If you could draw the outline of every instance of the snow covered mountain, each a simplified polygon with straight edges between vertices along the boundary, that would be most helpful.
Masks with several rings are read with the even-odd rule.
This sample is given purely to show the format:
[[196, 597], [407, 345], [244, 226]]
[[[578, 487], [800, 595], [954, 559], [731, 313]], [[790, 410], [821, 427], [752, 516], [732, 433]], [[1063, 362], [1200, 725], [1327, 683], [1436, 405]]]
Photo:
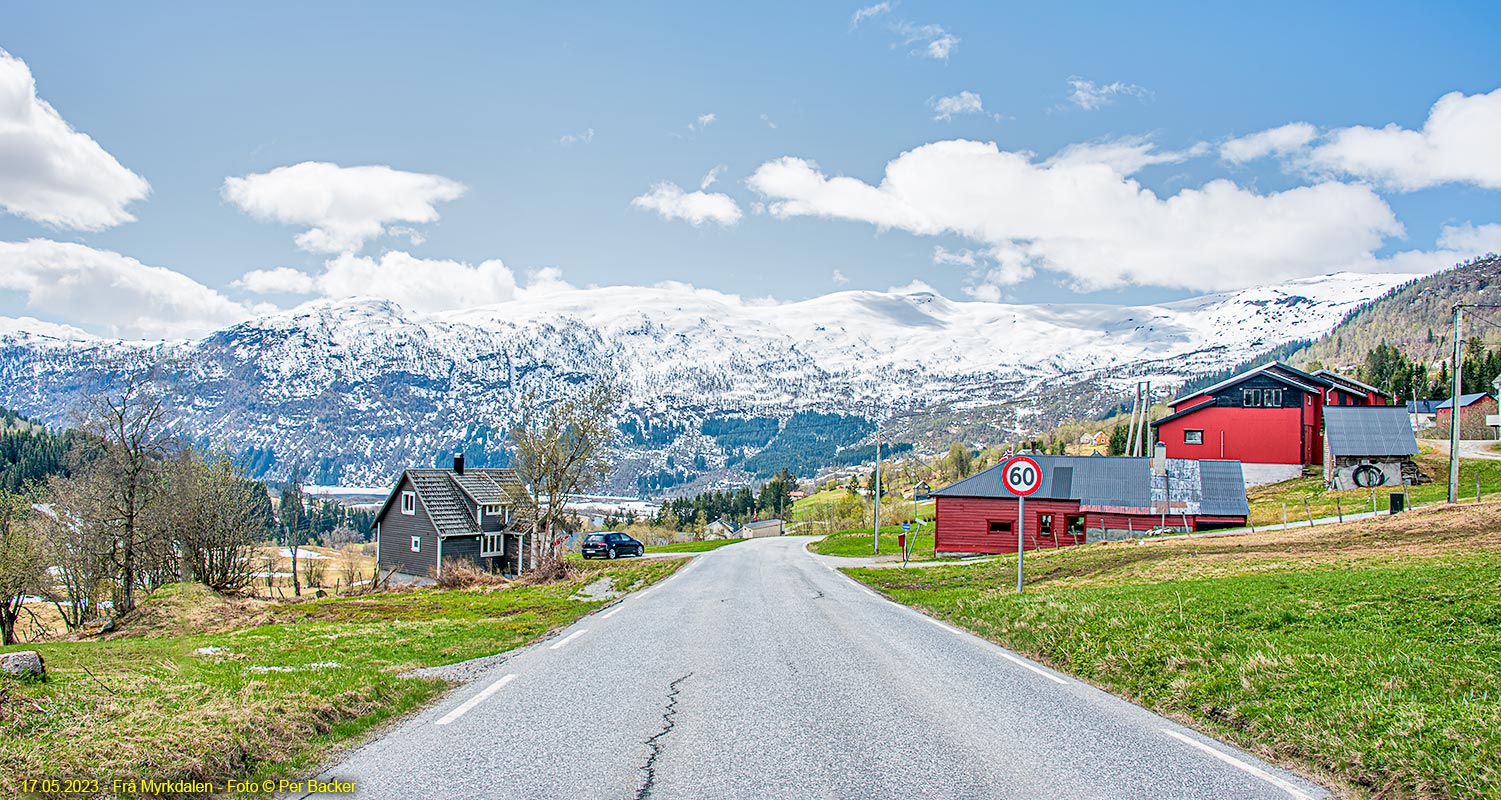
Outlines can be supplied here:
[[150, 370], [177, 410], [184, 435], [243, 452], [255, 471], [278, 477], [299, 461], [321, 482], [382, 485], [406, 465], [437, 463], [459, 447], [477, 464], [504, 461], [503, 439], [523, 390], [554, 396], [598, 375], [610, 375], [625, 388], [620, 467], [610, 487], [621, 492], [679, 490], [764, 471], [776, 457], [807, 469], [852, 455], [841, 447], [863, 443], [877, 421], [896, 438], [936, 445], [979, 424], [1000, 426], [993, 437], [1045, 428], [1063, 417], [1091, 415], [1120, 401], [1124, 387], [1145, 376], [1162, 386], [1223, 367], [1290, 340], [1323, 335], [1351, 309], [1413, 276], [1340, 274], [1153, 306], [1027, 305], [953, 301], [930, 291], [836, 293], [796, 303], [759, 303], [688, 287], [616, 287], [529, 293], [524, 300], [434, 315], [418, 315], [381, 300], [320, 301], [239, 324], [196, 341], [145, 343], [100, 339], [71, 328], [23, 319], [0, 319], [0, 404], [53, 423], [64, 422], [80, 396], [105, 390], [123, 374]]

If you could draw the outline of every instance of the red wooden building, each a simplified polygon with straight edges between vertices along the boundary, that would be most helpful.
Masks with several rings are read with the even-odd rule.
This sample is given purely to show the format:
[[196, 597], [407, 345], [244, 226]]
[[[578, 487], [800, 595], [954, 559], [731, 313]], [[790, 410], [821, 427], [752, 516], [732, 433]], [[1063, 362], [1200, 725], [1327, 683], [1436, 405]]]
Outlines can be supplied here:
[[[1462, 436], [1467, 427], [1477, 427], [1483, 425], [1485, 416], [1497, 414], [1498, 404], [1496, 398], [1486, 393], [1461, 394], [1460, 400], [1461, 410], [1460, 415]], [[1453, 398], [1451, 397], [1438, 404], [1435, 408], [1435, 425], [1447, 429], [1453, 414]]]
[[[1244, 526], [1249, 511], [1239, 462], [1231, 461], [1191, 461], [1161, 457], [1157, 459], [1095, 456], [1033, 456], [1043, 473], [1038, 493], [1026, 499], [1025, 549], [1054, 548], [1096, 541], [1130, 538], [1157, 527], [1202, 530]], [[1000, 485], [1001, 465], [931, 493], [935, 500], [935, 550], [941, 553], [1005, 553], [1017, 551], [1018, 500]]]
[[1309, 373], [1275, 362], [1232, 377], [1210, 387], [1186, 394], [1170, 402], [1174, 412], [1153, 423], [1158, 441], [1166, 445], [1169, 458], [1237, 460], [1247, 465], [1304, 465], [1323, 462], [1323, 407], [1387, 405], [1390, 397], [1376, 388], [1326, 370]]

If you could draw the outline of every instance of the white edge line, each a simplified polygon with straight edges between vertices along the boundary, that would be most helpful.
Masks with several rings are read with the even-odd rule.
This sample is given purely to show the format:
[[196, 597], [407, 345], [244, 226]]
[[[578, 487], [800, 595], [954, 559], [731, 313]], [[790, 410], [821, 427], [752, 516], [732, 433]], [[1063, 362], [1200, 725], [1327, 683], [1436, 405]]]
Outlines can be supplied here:
[[1005, 652], [1001, 652], [1002, 657], [1026, 669], [1051, 680], [1061, 685], [1066, 685], [1067, 681], [1049, 673], [1017, 657]]
[[434, 724], [441, 726], [448, 725], [491, 696], [504, 686], [516, 678], [516, 674], [507, 674], [450, 712]]
[[602, 615], [601, 614], [601, 619], [608, 619], [624, 608], [624, 604], [617, 604], [614, 608]]
[[1297, 800], [1312, 800], [1311, 796], [1293, 784], [1253, 765], [1185, 735], [1166, 728], [1160, 728], [1161, 732], [1208, 754], [1239, 769], [1257, 777], [1285, 791]]
[[587, 629], [581, 629], [570, 634], [561, 640], [551, 645], [549, 649], [556, 650], [568, 644], [573, 640], [587, 632]]

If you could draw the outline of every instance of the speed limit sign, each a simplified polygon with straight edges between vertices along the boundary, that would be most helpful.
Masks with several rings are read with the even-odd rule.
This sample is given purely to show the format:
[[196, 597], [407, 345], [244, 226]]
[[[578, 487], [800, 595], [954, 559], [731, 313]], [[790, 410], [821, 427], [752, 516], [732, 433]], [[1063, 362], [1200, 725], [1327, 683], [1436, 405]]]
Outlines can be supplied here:
[[1041, 478], [1041, 470], [1037, 462], [1028, 457], [1018, 456], [1007, 462], [1002, 468], [1000, 478], [1002, 486], [1009, 492], [1020, 497], [1025, 497], [1033, 494], [1040, 488]]

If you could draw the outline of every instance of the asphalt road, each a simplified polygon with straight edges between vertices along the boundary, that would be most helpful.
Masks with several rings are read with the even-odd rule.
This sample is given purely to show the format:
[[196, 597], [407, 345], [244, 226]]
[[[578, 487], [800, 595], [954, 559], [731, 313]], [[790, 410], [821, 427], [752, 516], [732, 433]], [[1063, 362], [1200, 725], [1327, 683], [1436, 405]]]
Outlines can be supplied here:
[[694, 798], [1217, 798], [1325, 797], [1319, 787], [1117, 698], [882, 598], [850, 580], [804, 549], [806, 538], [750, 540], [700, 556], [670, 579], [595, 614], [503, 663], [329, 768], [323, 776], [356, 781], [363, 798]]

